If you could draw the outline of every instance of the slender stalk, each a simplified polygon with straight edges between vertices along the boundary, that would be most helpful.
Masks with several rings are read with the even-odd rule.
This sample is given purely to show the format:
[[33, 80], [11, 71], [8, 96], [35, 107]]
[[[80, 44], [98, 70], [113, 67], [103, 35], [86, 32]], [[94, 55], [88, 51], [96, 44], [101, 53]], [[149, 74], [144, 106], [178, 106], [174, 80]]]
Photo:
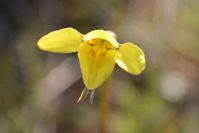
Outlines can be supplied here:
[[108, 120], [109, 104], [110, 91], [111, 85], [111, 77], [109, 77], [105, 82], [103, 91], [101, 99], [101, 107], [100, 114], [99, 123], [100, 121], [99, 126], [99, 133], [105, 133], [107, 132]]

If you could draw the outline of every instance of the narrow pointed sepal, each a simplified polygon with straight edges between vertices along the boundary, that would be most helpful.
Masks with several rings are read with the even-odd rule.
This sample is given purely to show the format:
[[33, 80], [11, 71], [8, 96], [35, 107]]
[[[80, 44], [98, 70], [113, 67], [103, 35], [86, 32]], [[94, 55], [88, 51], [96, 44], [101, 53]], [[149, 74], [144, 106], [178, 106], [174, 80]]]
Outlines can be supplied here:
[[91, 90], [90, 93], [89, 103], [92, 104], [93, 104], [94, 98], [95, 90]]
[[88, 97], [89, 90], [85, 87], [82, 92], [77, 102], [78, 103], [86, 99], [87, 95]]

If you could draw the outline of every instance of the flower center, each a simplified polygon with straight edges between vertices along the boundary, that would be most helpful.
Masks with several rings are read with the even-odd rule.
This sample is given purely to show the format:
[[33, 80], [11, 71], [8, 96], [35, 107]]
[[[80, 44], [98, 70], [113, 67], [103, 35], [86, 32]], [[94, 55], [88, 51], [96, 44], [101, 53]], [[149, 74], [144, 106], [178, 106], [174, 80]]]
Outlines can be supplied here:
[[96, 38], [97, 39], [93, 39], [86, 41], [86, 44], [93, 46], [94, 51], [101, 49], [106, 50], [112, 50], [116, 49], [114, 46], [107, 41], [102, 39]]
[[102, 39], [96, 38], [97, 39], [92, 39], [85, 42], [84, 44], [86, 45], [90, 45], [92, 47], [93, 57], [94, 55], [93, 69], [97, 67], [97, 62], [99, 62], [106, 54], [109, 50], [115, 50], [116, 48], [111, 44], [107, 41]]
[[107, 41], [102, 39], [96, 38], [94, 39], [93, 39], [86, 41], [86, 45], [87, 44], [92, 46], [93, 53], [96, 59], [98, 59], [104, 55], [105, 55], [108, 50], [115, 50], [116, 48], [111, 44]]

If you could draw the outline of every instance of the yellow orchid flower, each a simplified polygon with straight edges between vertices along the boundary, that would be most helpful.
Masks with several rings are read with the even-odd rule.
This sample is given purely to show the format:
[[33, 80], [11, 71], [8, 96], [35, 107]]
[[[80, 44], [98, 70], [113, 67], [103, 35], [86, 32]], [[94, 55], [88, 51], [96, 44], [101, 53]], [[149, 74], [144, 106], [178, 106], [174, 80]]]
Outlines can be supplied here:
[[51, 52], [60, 53], [67, 53], [78, 52], [78, 56], [81, 70], [83, 76], [83, 80], [85, 85], [88, 90], [93, 90], [100, 86], [111, 74], [114, 68], [115, 64], [117, 64], [123, 69], [131, 74], [138, 75], [144, 70], [145, 66], [145, 57], [143, 51], [139, 47], [134, 44], [130, 43], [126, 43], [120, 44], [116, 41], [114, 34], [112, 32], [99, 29], [100, 30], [94, 30], [84, 35], [80, 33], [74, 29], [69, 27], [51, 32], [44, 36], [38, 41], [38, 45], [40, 49]]

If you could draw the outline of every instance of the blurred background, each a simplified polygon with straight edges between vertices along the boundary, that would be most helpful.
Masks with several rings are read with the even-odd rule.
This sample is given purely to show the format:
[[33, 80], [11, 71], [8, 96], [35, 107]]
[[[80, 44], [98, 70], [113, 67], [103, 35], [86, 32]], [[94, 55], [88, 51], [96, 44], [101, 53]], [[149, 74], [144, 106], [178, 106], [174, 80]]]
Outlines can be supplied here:
[[40, 51], [36, 45], [39, 38], [49, 32], [55, 30], [66, 27], [72, 27], [84, 34], [94, 29], [100, 28], [113, 31], [117, 36], [118, 42], [133, 42], [143, 49], [146, 55], [147, 64], [146, 69], [142, 75], [134, 76], [127, 73], [117, 66], [113, 72], [110, 98], [108, 124], [108, 133], [199, 133], [199, 127], [199, 41], [199, 0], [86, 0], [1, 0], [0, 3], [0, 133], [97, 133], [99, 124], [100, 100], [102, 94], [103, 86], [96, 90], [94, 102], [91, 106], [87, 100], [77, 104], [77, 100], [81, 93], [84, 87], [82, 80], [78, 61], [76, 53], [72, 54], [57, 54]]

